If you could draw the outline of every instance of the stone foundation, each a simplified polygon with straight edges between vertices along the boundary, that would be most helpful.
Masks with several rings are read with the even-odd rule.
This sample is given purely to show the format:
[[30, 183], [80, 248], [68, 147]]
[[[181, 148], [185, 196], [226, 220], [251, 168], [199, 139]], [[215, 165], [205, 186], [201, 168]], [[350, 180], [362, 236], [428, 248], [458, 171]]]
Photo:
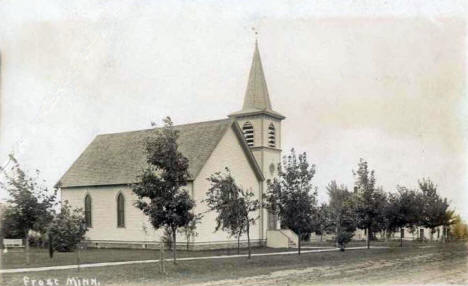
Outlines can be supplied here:
[[[86, 248], [102, 248], [125, 249], [160, 249], [160, 242], [144, 241], [140, 242], [130, 241], [103, 241], [89, 240], [84, 242]], [[215, 242], [201, 242], [189, 243], [188, 250], [192, 251], [203, 250], [226, 249], [236, 249], [238, 246], [237, 241], [219, 241]], [[266, 240], [250, 240], [251, 247], [261, 247], [266, 245]], [[177, 243], [176, 248], [178, 250], [187, 250], [187, 244], [184, 242], [180, 243]], [[247, 248], [248, 244], [247, 240], [240, 240], [240, 248]]]

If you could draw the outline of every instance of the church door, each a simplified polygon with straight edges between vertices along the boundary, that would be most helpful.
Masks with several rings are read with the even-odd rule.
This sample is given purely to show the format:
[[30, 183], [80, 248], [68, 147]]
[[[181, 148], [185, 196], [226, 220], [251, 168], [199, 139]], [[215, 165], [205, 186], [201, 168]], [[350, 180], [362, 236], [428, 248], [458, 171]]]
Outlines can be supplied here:
[[276, 215], [269, 212], [268, 213], [268, 229], [271, 230], [276, 230], [277, 228], [277, 217]]

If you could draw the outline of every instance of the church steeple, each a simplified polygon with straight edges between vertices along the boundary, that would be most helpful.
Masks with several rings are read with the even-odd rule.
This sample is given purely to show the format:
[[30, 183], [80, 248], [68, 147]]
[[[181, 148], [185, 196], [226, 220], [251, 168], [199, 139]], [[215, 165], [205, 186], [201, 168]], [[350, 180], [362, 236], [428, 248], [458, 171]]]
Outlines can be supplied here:
[[258, 47], [258, 43], [256, 40], [255, 46], [248, 82], [243, 105], [243, 110], [249, 110], [253, 109], [264, 110], [272, 110], [270, 99], [263, 69], [260, 55]]
[[262, 64], [257, 39], [256, 41], [251, 66], [242, 108], [240, 111], [230, 114], [230, 117], [236, 117], [257, 114], [267, 114], [278, 119], [284, 119], [284, 116], [272, 110], [272, 107], [265, 77]]

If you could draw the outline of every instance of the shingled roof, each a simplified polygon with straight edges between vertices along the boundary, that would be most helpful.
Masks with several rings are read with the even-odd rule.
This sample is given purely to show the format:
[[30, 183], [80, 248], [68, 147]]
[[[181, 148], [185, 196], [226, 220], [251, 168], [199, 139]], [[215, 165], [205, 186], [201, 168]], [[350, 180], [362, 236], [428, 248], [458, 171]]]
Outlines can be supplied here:
[[[136, 182], [137, 177], [147, 165], [145, 147], [145, 141], [150, 135], [155, 133], [155, 128], [137, 131], [118, 133], [98, 135], [60, 179], [59, 183], [62, 188], [71, 187], [128, 184]], [[257, 163], [248, 148], [241, 134], [238, 124], [230, 119], [195, 123], [175, 126], [176, 130], [180, 131], [180, 136], [178, 140], [179, 150], [189, 159], [189, 172], [192, 179], [196, 177], [229, 127], [233, 127], [241, 140], [241, 144], [246, 152], [248, 158], [259, 178], [264, 179]]]

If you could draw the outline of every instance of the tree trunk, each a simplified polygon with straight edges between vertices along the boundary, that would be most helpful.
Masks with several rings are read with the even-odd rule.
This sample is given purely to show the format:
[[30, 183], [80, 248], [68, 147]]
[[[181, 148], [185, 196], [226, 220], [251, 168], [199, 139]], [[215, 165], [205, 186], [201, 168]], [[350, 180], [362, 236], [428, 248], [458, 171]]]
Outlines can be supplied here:
[[335, 247], [339, 248], [337, 247], [339, 247], [338, 237], [339, 233], [339, 229], [338, 225], [336, 225], [335, 230]]
[[80, 270], [81, 259], [80, 254], [80, 246], [78, 243], [77, 253], [76, 251], [77, 255], [77, 266], [78, 264], [77, 269], [79, 273]]
[[298, 255], [302, 254], [301, 253], [301, 233], [299, 233], [298, 236]]
[[29, 236], [29, 229], [26, 233], [25, 245], [26, 257], [26, 264], [29, 265], [30, 263], [30, 253]]
[[164, 243], [161, 239], [160, 244], [160, 271], [163, 275], [165, 272], [165, 268], [164, 261], [165, 263], [164, 250]]
[[237, 243], [238, 241], [237, 248], [237, 255], [241, 254], [240, 253], [240, 240], [241, 232], [238, 233], [238, 238]]
[[48, 244], [49, 256], [52, 260], [54, 252], [53, 243], [53, 237], [51, 233], [48, 233], [48, 241], [49, 243]]
[[248, 247], [248, 259], [252, 258], [251, 257], [251, 252], [250, 239], [250, 235], [249, 222], [247, 225], [247, 231]]
[[403, 239], [404, 229], [402, 228], [400, 228], [400, 247], [403, 247]]
[[173, 260], [174, 264], [178, 264], [176, 262], [176, 229], [172, 229], [173, 235]]
[[370, 245], [371, 233], [370, 234], [371, 229], [369, 226], [367, 229], [367, 249], [370, 249]]

